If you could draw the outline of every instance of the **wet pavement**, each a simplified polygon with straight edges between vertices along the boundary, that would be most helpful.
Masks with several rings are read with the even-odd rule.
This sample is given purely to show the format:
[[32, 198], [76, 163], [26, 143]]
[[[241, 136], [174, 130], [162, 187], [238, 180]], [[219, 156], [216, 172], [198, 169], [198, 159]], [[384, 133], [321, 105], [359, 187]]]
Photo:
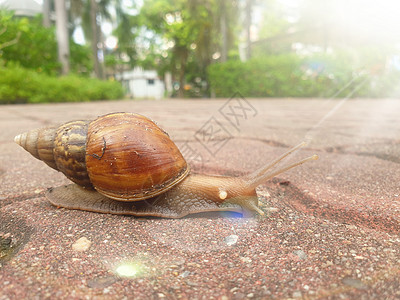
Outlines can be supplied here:
[[[213, 100], [125, 101], [88, 103], [0, 106], [0, 299], [178, 299], [395, 299], [400, 298], [400, 147], [399, 99], [357, 100], [295, 99], [249, 99], [236, 98]], [[260, 206], [266, 215], [243, 218], [238, 214], [220, 213], [197, 214], [180, 219], [138, 218], [55, 208], [43, 196], [47, 188], [68, 184], [68, 179], [34, 158], [13, 142], [14, 136], [27, 130], [77, 119], [92, 119], [99, 115], [117, 111], [137, 112], [155, 120], [177, 144], [195, 172], [226, 175], [242, 175], [275, 158], [304, 139], [309, 144], [295, 154], [294, 160], [317, 154], [321, 158], [275, 177], [258, 188]]]

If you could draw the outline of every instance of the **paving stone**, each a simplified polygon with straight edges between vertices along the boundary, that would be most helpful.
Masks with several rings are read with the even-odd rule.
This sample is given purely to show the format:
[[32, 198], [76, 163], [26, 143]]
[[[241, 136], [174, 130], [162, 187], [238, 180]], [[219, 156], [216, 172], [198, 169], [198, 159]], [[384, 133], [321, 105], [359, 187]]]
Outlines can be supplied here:
[[[96, 102], [88, 103], [0, 106], [0, 243], [0, 299], [44, 299], [96, 298], [175, 299], [312, 298], [393, 299], [399, 296], [400, 276], [400, 124], [397, 120], [400, 104], [397, 99], [359, 99], [346, 101], [319, 99], [250, 99], [245, 100], [213, 99]], [[309, 144], [297, 152], [293, 160], [316, 154], [321, 158], [280, 175], [258, 188], [261, 209], [267, 213], [264, 217], [242, 218], [236, 214], [198, 214], [179, 219], [137, 218], [55, 208], [49, 204], [44, 195], [45, 189], [68, 183], [64, 176], [35, 159], [13, 142], [14, 136], [29, 129], [56, 124], [75, 119], [91, 118], [114, 111], [133, 111], [150, 117], [167, 131], [196, 171], [225, 175], [240, 175], [252, 171], [305, 139]], [[206, 129], [220, 130], [229, 138], [217, 147]], [[91, 243], [84, 251], [75, 251], [73, 245], [83, 237]], [[227, 237], [235, 237], [235, 243], [227, 242]]]

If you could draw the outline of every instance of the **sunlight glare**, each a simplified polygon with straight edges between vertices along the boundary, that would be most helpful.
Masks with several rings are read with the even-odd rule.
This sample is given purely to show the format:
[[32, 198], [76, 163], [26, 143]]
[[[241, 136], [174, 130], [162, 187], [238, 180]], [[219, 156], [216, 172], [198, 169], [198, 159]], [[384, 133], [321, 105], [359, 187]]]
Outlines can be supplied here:
[[125, 263], [121, 264], [115, 270], [119, 277], [128, 277], [130, 278], [135, 277], [139, 274], [141, 273], [141, 267], [139, 264], [130, 262]]
[[360, 38], [365, 39], [363, 38], [378, 40], [400, 40], [400, 19], [398, 15], [400, 10], [400, 1], [392, 0], [384, 0], [380, 1], [370, 0], [341, 0], [337, 1], [332, 1], [328, 14], [330, 18], [332, 26], [336, 26], [345, 31], [350, 31], [359, 35]]

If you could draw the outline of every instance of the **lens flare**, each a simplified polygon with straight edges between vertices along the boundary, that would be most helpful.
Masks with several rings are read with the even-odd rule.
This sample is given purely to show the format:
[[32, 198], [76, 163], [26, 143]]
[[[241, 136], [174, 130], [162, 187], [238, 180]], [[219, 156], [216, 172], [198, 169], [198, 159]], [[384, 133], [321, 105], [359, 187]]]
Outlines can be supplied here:
[[115, 271], [118, 276], [122, 277], [131, 278], [140, 276], [143, 270], [143, 268], [139, 263], [129, 262], [125, 262], [127, 263], [123, 263], [118, 266]]

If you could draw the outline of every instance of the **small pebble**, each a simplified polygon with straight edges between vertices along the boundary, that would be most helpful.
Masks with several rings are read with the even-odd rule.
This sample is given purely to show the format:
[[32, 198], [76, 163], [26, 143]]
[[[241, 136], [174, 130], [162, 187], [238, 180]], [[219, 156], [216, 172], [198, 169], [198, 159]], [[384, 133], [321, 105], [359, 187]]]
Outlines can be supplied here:
[[252, 262], [251, 258], [247, 257], [240, 257], [241, 261], [247, 263], [251, 263]]
[[249, 293], [248, 295], [247, 293], [247, 298], [253, 298], [254, 297], [254, 293]]
[[301, 298], [302, 296], [302, 295], [301, 291], [297, 291], [293, 292], [293, 296], [292, 294], [293, 298]]
[[232, 235], [228, 236], [224, 239], [225, 243], [229, 246], [231, 246], [237, 243], [238, 239], [238, 236], [236, 235]]
[[190, 271], [184, 271], [184, 272], [179, 275], [179, 276], [184, 278], [190, 275]]
[[293, 254], [299, 257], [300, 259], [305, 260], [307, 259], [307, 255], [304, 251], [300, 250], [297, 250], [293, 251]]
[[363, 290], [367, 288], [367, 287], [361, 280], [354, 278], [348, 277], [346, 277], [342, 279], [342, 283], [348, 286], [350, 286], [360, 290]]
[[193, 281], [187, 280], [186, 283], [187, 285], [197, 287], [195, 286], [199, 286], [199, 284]]
[[81, 252], [85, 251], [89, 249], [91, 245], [91, 241], [89, 240], [85, 237], [81, 237], [72, 245], [72, 249], [75, 251]]
[[181, 287], [178, 285], [171, 285], [170, 287], [174, 290], [179, 290]]
[[272, 212], [276, 212], [279, 211], [279, 208], [273, 207], [269, 207], [265, 209], [267, 210], [272, 213]]
[[245, 296], [246, 295], [240, 292], [238, 292], [234, 294], [232, 299], [236, 300], [243, 299]]

